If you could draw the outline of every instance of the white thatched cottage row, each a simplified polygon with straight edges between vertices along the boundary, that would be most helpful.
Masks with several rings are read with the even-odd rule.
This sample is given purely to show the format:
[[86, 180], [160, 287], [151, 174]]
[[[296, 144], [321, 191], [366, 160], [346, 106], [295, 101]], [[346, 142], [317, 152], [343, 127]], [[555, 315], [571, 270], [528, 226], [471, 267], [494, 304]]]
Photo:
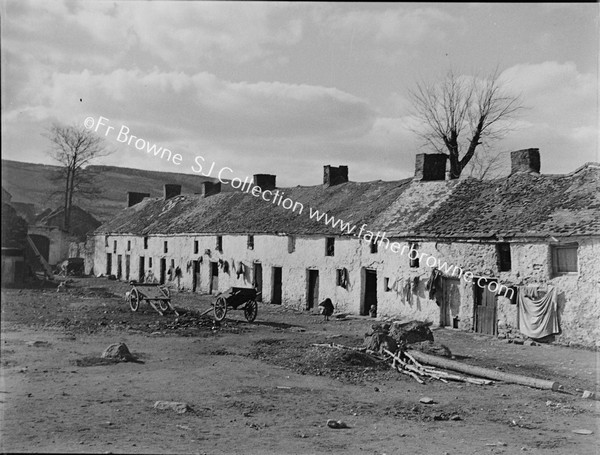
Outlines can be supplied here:
[[[585, 345], [600, 345], [599, 261], [600, 253], [600, 197], [599, 164], [591, 163], [567, 175], [540, 175], [540, 157], [537, 148], [512, 152], [512, 174], [496, 180], [445, 180], [445, 155], [419, 155], [414, 178], [391, 182], [349, 182], [347, 167], [325, 166], [323, 185], [277, 189], [274, 176], [256, 174], [253, 186], [234, 191], [229, 183], [205, 183], [204, 194], [182, 195], [179, 185], [165, 185], [165, 198], [153, 199], [139, 193], [129, 193], [129, 207], [94, 232], [93, 273], [117, 276], [121, 280], [141, 280], [153, 275], [157, 280], [167, 281], [170, 267], [182, 270], [180, 286], [193, 292], [214, 293], [235, 286], [259, 288], [264, 302], [304, 309], [316, 307], [324, 298], [331, 298], [338, 311], [367, 315], [373, 305], [378, 314], [430, 320], [437, 324], [496, 335], [499, 327], [519, 329], [526, 334], [559, 336], [563, 340]], [[313, 216], [315, 209], [348, 225], [343, 227]]]

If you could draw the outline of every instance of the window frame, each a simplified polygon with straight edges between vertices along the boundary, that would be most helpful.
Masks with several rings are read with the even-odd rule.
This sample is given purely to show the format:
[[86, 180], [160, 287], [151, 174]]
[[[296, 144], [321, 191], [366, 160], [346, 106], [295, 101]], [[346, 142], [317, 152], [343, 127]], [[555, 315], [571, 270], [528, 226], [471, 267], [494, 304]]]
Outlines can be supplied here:
[[254, 235], [250, 234], [248, 234], [247, 237], [247, 249], [252, 250], [254, 250], [255, 244], [254, 240]]
[[326, 237], [325, 240], [325, 256], [330, 257], [336, 256], [335, 255], [335, 237]]
[[[556, 244], [550, 245], [550, 257], [552, 276], [556, 276], [579, 275], [579, 254], [578, 256], [579, 244], [577, 243], [570, 243], [566, 244]], [[559, 271], [558, 268], [558, 252], [561, 250], [574, 250], [575, 258], [575, 270]]]
[[[512, 268], [512, 257], [511, 244], [508, 242], [500, 242], [496, 244], [497, 266], [499, 272], [510, 272]], [[506, 255], [508, 255], [508, 267], [506, 260]], [[501, 250], [505, 247], [508, 249], [504, 251]]]

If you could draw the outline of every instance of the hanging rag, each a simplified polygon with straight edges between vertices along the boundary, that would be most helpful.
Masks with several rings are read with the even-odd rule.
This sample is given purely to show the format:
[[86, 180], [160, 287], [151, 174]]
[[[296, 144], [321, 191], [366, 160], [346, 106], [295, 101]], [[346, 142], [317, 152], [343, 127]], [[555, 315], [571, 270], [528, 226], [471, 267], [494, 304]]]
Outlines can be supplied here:
[[411, 287], [412, 280], [409, 278], [407, 278], [405, 283], [403, 293], [404, 291], [405, 301], [410, 305], [412, 305], [412, 294], [411, 290], [412, 286]]
[[[544, 296], [537, 298], [537, 290], [532, 286], [519, 286], [518, 292], [519, 330], [525, 335], [534, 339], [542, 338], [549, 335], [560, 333], [558, 318], [556, 288], [552, 286], [548, 286], [548, 291]], [[536, 297], [531, 297], [534, 293]]]
[[223, 272], [229, 274], [229, 263], [226, 261], [224, 261], [223, 266]]
[[411, 285], [411, 291], [414, 293], [416, 293], [419, 285], [419, 280], [420, 280], [419, 276], [415, 276], [412, 280]]
[[237, 278], [239, 279], [240, 275], [243, 275], [244, 273], [244, 264], [241, 262], [239, 262], [238, 265], [238, 267], [236, 271]]
[[438, 287], [438, 279], [441, 275], [441, 273], [437, 268], [433, 268], [430, 276], [426, 284], [426, 288], [428, 292], [429, 299], [434, 300], [436, 291]]

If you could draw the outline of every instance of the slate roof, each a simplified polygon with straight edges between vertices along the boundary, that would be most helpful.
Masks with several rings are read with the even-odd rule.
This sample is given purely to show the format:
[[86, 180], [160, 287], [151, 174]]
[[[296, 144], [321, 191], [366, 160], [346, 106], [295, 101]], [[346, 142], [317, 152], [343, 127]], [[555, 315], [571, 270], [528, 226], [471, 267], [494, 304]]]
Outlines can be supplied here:
[[600, 165], [591, 163], [570, 174], [536, 176], [528, 174], [516, 174], [506, 178], [480, 181], [471, 179], [430, 182], [418, 182], [411, 179], [389, 182], [349, 182], [329, 187], [321, 185], [278, 189], [293, 201], [303, 203], [303, 212], [299, 213], [276, 206], [250, 194], [239, 192], [225, 192], [207, 197], [199, 195], [180, 195], [168, 200], [147, 198], [142, 202], [125, 210], [96, 230], [96, 234], [168, 235], [181, 234], [252, 234], [341, 235], [340, 228], [328, 226], [309, 217], [309, 207], [358, 226], [356, 233], [364, 222], [367, 230], [386, 232], [388, 237], [506, 238], [587, 235], [600, 235]]

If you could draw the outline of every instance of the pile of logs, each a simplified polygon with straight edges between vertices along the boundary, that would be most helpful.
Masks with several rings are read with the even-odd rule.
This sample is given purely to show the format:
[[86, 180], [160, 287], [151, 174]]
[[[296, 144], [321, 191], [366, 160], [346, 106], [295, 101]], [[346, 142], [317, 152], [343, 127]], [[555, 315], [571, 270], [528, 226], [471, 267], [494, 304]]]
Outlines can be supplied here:
[[488, 385], [493, 384], [493, 381], [485, 379], [473, 378], [456, 374], [452, 374], [442, 371], [430, 366], [425, 366], [418, 362], [412, 355], [405, 351], [399, 351], [400, 356], [393, 353], [387, 349], [383, 349], [383, 353], [392, 358], [392, 368], [397, 370], [401, 373], [410, 376], [421, 384], [425, 383], [422, 377], [429, 377], [445, 383], [452, 381], [466, 382], [481, 385]]

